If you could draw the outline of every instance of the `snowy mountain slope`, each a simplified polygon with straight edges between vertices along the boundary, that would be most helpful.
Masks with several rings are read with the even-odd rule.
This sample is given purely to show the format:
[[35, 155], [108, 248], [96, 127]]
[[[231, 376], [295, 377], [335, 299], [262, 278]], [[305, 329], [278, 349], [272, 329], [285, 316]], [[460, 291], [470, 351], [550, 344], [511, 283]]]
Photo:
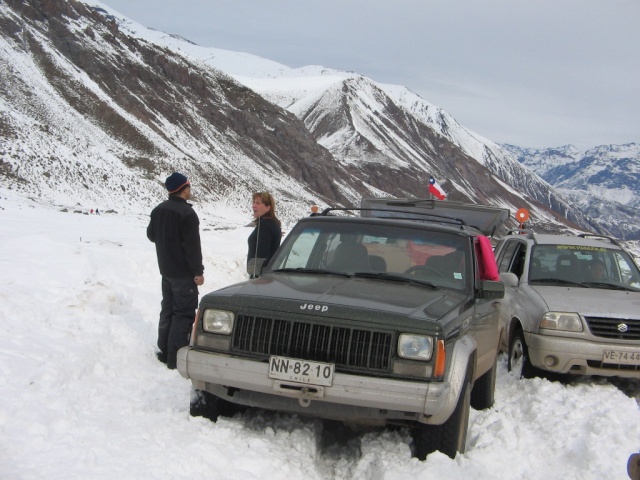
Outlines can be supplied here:
[[557, 167], [561, 167], [575, 162], [580, 156], [581, 152], [573, 146], [569, 145], [553, 148], [541, 149], [525, 148], [509, 144], [505, 144], [501, 146], [521, 163], [545, 179], [548, 171]]
[[521, 163], [537, 173], [561, 192], [591, 218], [596, 218], [598, 223], [618, 237], [632, 239], [640, 239], [640, 226], [638, 222], [637, 210], [640, 206], [640, 145], [633, 143], [622, 145], [605, 145], [582, 151], [570, 146], [546, 149], [525, 149], [510, 145], [503, 146]]
[[[498, 145], [464, 128], [448, 114], [402, 86], [382, 84], [352, 72], [341, 72], [318, 66], [309, 66], [295, 69], [271, 62], [263, 62], [249, 74], [243, 62], [232, 62], [230, 55], [208, 54], [209, 49], [192, 44], [184, 48], [188, 54], [224, 71], [269, 100], [290, 111], [302, 120], [318, 141], [346, 166], [358, 165], [366, 171], [366, 182], [377, 175], [380, 179], [397, 178], [397, 169], [409, 169], [410, 173], [402, 179], [402, 186], [374, 183], [375, 188], [400, 196], [406, 195], [403, 190], [424, 190], [425, 176], [432, 174], [442, 179], [450, 198], [463, 201], [494, 202], [514, 209], [526, 207], [532, 210], [532, 217], [539, 227], [557, 229], [558, 214], [588, 229], [597, 229], [593, 222], [554, 191], [552, 187], [528, 169], [523, 167]], [[175, 37], [157, 36], [154, 41], [177, 48]], [[516, 194], [513, 198], [499, 187], [504, 183], [510, 185]], [[367, 168], [368, 164], [375, 165], [375, 173]], [[488, 168], [492, 175], [486, 175], [484, 168]], [[477, 181], [489, 176], [486, 182]]]
[[[532, 217], [539, 225], [557, 229], [559, 215], [588, 228], [593, 228], [589, 220], [573, 208], [544, 182], [518, 164], [497, 145], [469, 131], [457, 123], [450, 115], [401, 86], [379, 84], [354, 72], [342, 72], [319, 66], [308, 66], [296, 69], [254, 56], [199, 46], [178, 37], [146, 29], [142, 26], [118, 15], [119, 28], [131, 35], [140, 36], [223, 71], [272, 102], [288, 110], [304, 121], [319, 143], [327, 148], [370, 193], [385, 192], [394, 195], [424, 195], [426, 180], [431, 173], [442, 179], [451, 199], [485, 202], [493, 201], [513, 209], [527, 207], [532, 210]], [[505, 183], [512, 186], [515, 197], [501, 188]], [[493, 175], [473, 164], [473, 160], [490, 170]], [[484, 184], [476, 185], [477, 178], [489, 178]], [[399, 179], [394, 183], [389, 183], [389, 179]]]
[[638, 180], [640, 176], [640, 145], [633, 143], [622, 145], [603, 145], [582, 152], [571, 145], [552, 149], [524, 149], [510, 145], [503, 146], [524, 165], [558, 188], [569, 190], [583, 190], [602, 199], [616, 202], [625, 205], [635, 205], [640, 201]]
[[[67, 207], [97, 206], [116, 209], [146, 209], [165, 195], [161, 182], [175, 168], [193, 177], [197, 196], [208, 201], [245, 202], [252, 190], [267, 189], [295, 206], [305, 199], [304, 210], [309, 203], [326, 202], [327, 195], [345, 201], [327, 177], [338, 178], [343, 190], [355, 197], [354, 183], [331, 159], [331, 155], [314, 141], [301, 122], [219, 71], [192, 62], [152, 43], [121, 34], [111, 17], [98, 10], [89, 10], [82, 3], [54, 2], [51, 10], [45, 13], [38, 2], [24, 4], [18, 1], [0, 5], [0, 87], [1, 91], [0, 146], [2, 153], [2, 181], [9, 188]], [[75, 198], [73, 206], [61, 203], [65, 198]], [[307, 178], [306, 185], [299, 181], [300, 175]], [[289, 141], [281, 142], [283, 133]]]
[[[54, 1], [48, 2], [10, 0], [0, 5], [0, 88], [3, 92], [0, 119], [1, 185], [39, 199], [70, 208], [97, 206], [119, 210], [145, 211], [165, 195], [160, 182], [175, 168], [192, 176], [199, 203], [214, 212], [217, 204], [244, 205], [253, 190], [269, 189], [280, 200], [282, 214], [294, 219], [307, 212], [309, 204], [357, 204], [363, 195], [425, 196], [428, 175], [436, 176], [452, 200], [498, 204], [514, 211], [522, 206], [532, 210], [532, 223], [543, 229], [597, 229], [591, 221], [557, 194], [549, 185], [518, 164], [494, 144], [470, 133], [444, 112], [400, 87], [381, 85], [363, 76], [314, 66], [295, 69], [249, 55], [200, 47], [183, 39], [144, 28], [97, 2]], [[73, 205], [63, 204], [64, 198], [74, 198]]]

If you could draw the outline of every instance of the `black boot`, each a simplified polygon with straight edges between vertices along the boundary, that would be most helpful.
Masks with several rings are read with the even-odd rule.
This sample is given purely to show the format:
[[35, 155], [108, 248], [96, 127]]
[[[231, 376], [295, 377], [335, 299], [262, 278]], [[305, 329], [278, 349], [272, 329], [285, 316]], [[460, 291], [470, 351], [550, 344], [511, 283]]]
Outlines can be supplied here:
[[165, 364], [167, 363], [167, 354], [161, 351], [157, 351], [159, 352], [156, 352], [157, 359], [161, 362]]

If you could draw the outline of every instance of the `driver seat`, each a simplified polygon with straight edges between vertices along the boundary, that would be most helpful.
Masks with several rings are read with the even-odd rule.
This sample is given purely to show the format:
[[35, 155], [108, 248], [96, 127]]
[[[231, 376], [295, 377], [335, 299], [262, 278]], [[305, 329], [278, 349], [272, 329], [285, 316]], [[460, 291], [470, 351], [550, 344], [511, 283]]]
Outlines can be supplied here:
[[329, 268], [336, 270], [352, 272], [370, 271], [368, 251], [364, 245], [351, 241], [344, 241], [337, 246], [334, 256]]
[[571, 280], [573, 275], [575, 275], [575, 268], [573, 262], [574, 256], [570, 254], [562, 254], [557, 257], [556, 262], [556, 274], [559, 279], [566, 280]]
[[444, 255], [436, 256], [432, 256], [427, 259], [425, 263], [426, 267], [432, 268], [440, 273], [444, 276], [453, 276], [454, 273], [463, 273], [464, 265], [462, 265], [463, 256], [461, 251], [454, 251]]
[[433, 269], [443, 274], [447, 272], [448, 268], [447, 267], [448, 262], [446, 256], [442, 255], [432, 255], [427, 259], [424, 266]]

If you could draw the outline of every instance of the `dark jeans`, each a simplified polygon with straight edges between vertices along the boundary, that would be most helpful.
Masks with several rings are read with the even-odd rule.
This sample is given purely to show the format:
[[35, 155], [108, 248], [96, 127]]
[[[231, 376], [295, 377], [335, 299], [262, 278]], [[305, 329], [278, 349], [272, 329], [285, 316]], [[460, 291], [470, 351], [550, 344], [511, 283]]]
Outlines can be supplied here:
[[162, 298], [158, 332], [158, 348], [166, 356], [168, 369], [176, 369], [176, 356], [179, 349], [189, 344], [189, 338], [195, 317], [195, 311], [198, 305], [198, 289], [192, 278], [174, 278], [162, 277]]

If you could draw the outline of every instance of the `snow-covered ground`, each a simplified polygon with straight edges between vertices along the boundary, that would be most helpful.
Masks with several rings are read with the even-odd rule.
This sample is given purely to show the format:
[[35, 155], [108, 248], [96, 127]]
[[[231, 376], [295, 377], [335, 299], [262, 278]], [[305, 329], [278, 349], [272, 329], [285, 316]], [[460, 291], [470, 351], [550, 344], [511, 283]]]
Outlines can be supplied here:
[[[0, 477], [4, 479], [171, 479], [175, 478], [256, 479], [495, 479], [626, 479], [626, 459], [640, 448], [640, 382], [620, 381], [615, 386], [602, 379], [579, 379], [567, 385], [543, 379], [517, 380], [508, 373], [502, 358], [494, 407], [486, 411], [472, 411], [466, 452], [453, 460], [437, 452], [421, 462], [410, 456], [409, 432], [385, 430], [320, 441], [323, 424], [316, 420], [264, 412], [252, 412], [214, 422], [188, 416], [190, 383], [157, 361], [154, 354], [160, 297], [160, 280], [153, 245], [146, 238], [147, 217], [110, 214], [92, 215], [67, 212], [33, 205], [0, 191]], [[206, 282], [200, 293], [246, 278], [243, 269], [248, 227], [217, 228], [204, 219], [202, 231]]]

